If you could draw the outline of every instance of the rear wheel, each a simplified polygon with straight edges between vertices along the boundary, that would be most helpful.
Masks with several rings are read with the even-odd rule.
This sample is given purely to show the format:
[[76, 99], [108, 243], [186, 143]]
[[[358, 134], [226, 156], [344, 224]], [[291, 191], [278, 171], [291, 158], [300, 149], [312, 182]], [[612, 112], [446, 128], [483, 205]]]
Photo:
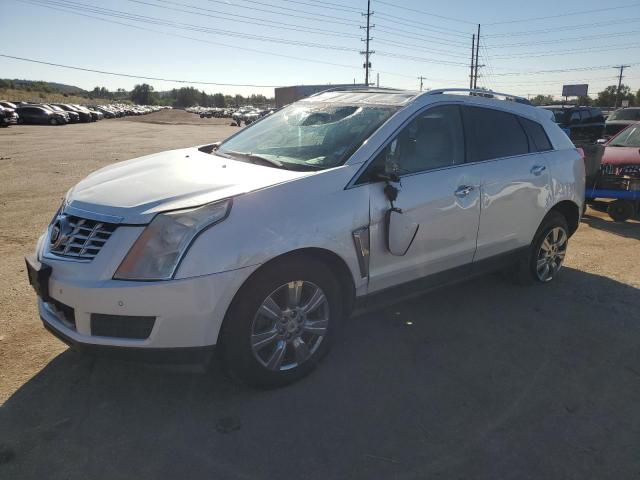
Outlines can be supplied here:
[[513, 277], [516, 282], [522, 284], [529, 284], [548, 283], [556, 277], [563, 264], [567, 249], [569, 236], [566, 218], [558, 212], [552, 211], [545, 218], [539, 227], [529, 248], [528, 255], [514, 268]]
[[310, 259], [289, 259], [267, 267], [253, 276], [240, 290], [225, 320], [221, 339], [223, 358], [228, 369], [236, 376], [252, 385], [267, 388], [282, 386], [294, 382], [308, 374], [314, 369], [318, 362], [328, 351], [341, 314], [340, 292], [337, 281], [331, 272], [323, 263]]
[[607, 212], [612, 219], [617, 222], [624, 222], [629, 219], [632, 218], [635, 212], [634, 206], [632, 202], [627, 200], [618, 199], [608, 205]]

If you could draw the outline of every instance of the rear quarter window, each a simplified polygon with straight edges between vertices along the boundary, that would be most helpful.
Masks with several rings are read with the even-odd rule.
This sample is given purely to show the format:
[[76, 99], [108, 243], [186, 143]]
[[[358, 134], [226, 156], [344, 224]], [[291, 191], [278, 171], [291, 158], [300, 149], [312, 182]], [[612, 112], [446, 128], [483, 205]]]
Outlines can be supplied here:
[[526, 133], [529, 139], [530, 152], [540, 152], [552, 150], [552, 146], [544, 129], [539, 123], [530, 120], [519, 116], [518, 118]]

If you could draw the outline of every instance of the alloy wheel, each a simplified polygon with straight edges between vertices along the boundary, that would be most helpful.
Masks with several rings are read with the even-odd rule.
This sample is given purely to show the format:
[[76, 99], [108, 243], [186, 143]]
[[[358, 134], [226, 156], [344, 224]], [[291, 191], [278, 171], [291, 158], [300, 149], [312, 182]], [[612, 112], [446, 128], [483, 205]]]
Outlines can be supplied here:
[[537, 256], [536, 267], [536, 273], [539, 280], [545, 282], [552, 280], [555, 275], [561, 268], [565, 257], [568, 242], [568, 236], [563, 227], [554, 227], [546, 235], [541, 245]]
[[330, 316], [329, 302], [324, 292], [312, 282], [301, 280], [295, 280], [282, 285], [267, 296], [258, 309], [252, 322], [250, 342], [253, 354], [260, 364], [272, 371], [283, 371], [298, 367], [309, 359], [318, 349], [326, 335]]

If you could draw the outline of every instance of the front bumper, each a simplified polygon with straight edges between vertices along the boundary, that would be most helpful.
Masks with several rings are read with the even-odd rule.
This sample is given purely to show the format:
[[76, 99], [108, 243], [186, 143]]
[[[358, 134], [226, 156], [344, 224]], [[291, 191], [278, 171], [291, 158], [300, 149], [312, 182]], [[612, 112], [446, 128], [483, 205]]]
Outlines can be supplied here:
[[[167, 356], [170, 361], [207, 355], [216, 343], [222, 322], [233, 297], [242, 284], [257, 267], [249, 267], [221, 273], [177, 280], [154, 282], [137, 282], [112, 280], [91, 282], [84, 279], [78, 280], [68, 276], [61, 278], [56, 275], [56, 262], [44, 261], [53, 268], [48, 284], [48, 300], [38, 297], [39, 313], [45, 327], [56, 336], [79, 351], [113, 355], [128, 358], [142, 357], [156, 360]], [[97, 333], [97, 318], [116, 319], [121, 331], [127, 332], [131, 330], [120, 328], [128, 322], [141, 318], [153, 318], [152, 327], [143, 338], [130, 338], [126, 335], [106, 336], [103, 330]], [[72, 321], [66, 316], [71, 311]]]

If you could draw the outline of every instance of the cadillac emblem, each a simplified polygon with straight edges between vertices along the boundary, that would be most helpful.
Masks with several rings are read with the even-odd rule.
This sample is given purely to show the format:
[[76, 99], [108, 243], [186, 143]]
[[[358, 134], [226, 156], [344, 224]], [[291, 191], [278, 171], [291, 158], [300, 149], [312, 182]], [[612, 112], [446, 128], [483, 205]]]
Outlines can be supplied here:
[[51, 230], [50, 241], [51, 249], [56, 250], [67, 243], [72, 230], [70, 223], [67, 216], [61, 213], [56, 219], [53, 225]]

